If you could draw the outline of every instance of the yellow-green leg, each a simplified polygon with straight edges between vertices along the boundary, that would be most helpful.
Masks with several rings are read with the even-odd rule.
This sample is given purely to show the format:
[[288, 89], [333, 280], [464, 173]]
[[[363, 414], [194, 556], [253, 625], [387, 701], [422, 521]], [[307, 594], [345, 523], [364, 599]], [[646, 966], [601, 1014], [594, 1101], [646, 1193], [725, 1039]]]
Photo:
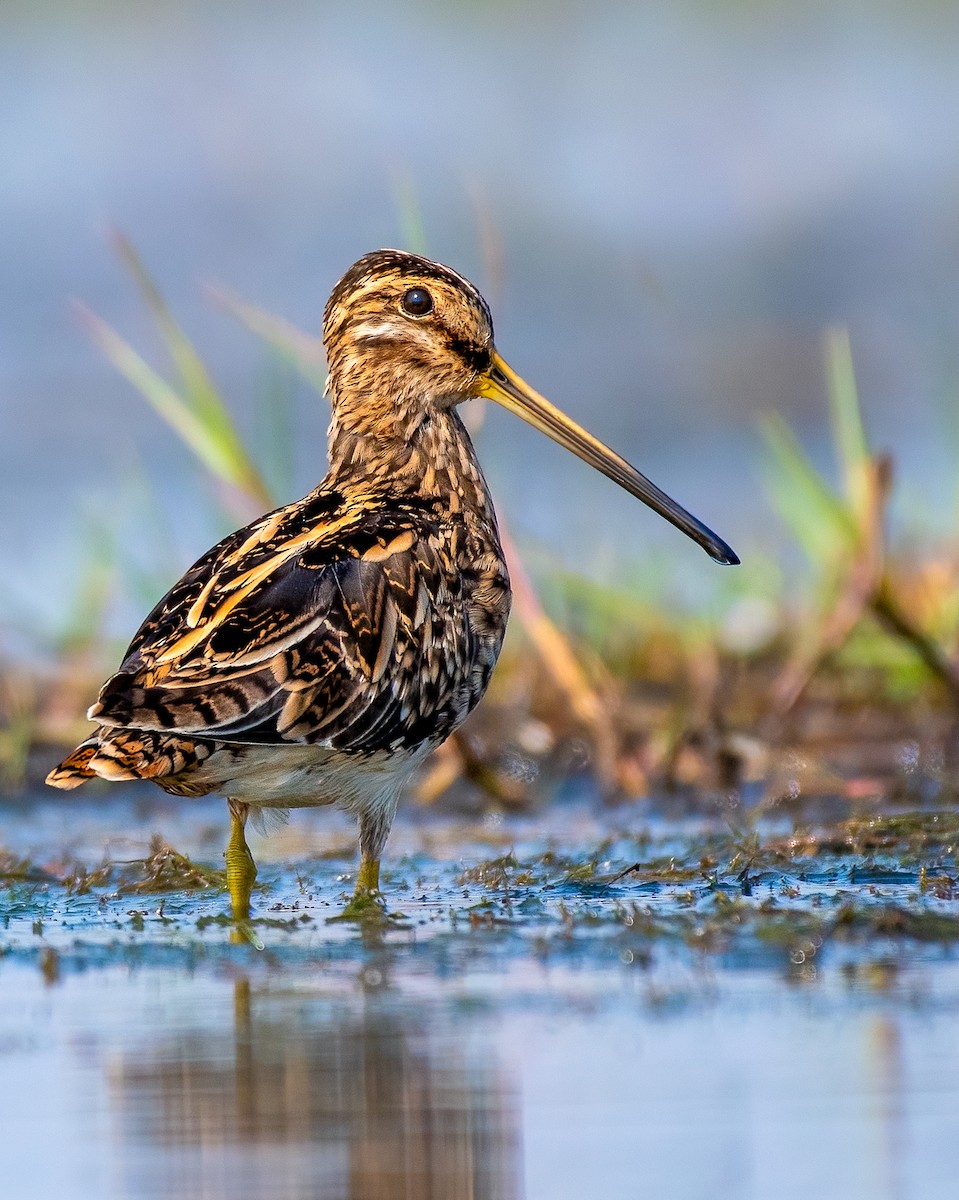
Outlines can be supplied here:
[[362, 855], [354, 892], [354, 899], [379, 895], [379, 879], [380, 863], [379, 858], [374, 858]]
[[390, 806], [378, 806], [361, 813], [359, 819], [359, 835], [361, 858], [353, 895], [338, 918], [331, 919], [361, 920], [370, 925], [377, 925], [387, 920], [384, 901], [379, 889], [380, 856], [387, 838], [395, 810], [395, 803]]
[[257, 872], [255, 863], [245, 838], [245, 826], [250, 806], [231, 799], [228, 802], [231, 816], [231, 835], [225, 854], [227, 884], [230, 892], [234, 920], [241, 923], [249, 920], [251, 895]]
[[384, 904], [379, 889], [379, 859], [363, 854], [357, 876], [353, 895], [337, 919], [364, 920], [374, 917], [382, 920], [384, 913]]

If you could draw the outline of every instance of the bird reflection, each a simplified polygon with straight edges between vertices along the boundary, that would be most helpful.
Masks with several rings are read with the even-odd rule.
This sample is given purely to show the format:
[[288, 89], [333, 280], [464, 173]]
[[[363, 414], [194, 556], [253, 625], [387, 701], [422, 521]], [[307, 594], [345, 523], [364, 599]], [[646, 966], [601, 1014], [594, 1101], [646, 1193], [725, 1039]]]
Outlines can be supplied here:
[[230, 1200], [317, 1197], [332, 1200], [394, 1200], [398, 1197], [452, 1200], [511, 1200], [520, 1196], [518, 1106], [515, 1086], [486, 1046], [478, 1044], [476, 1022], [467, 1031], [441, 1015], [431, 1022], [425, 1008], [412, 1013], [383, 991], [379, 968], [365, 967], [358, 996], [321, 999], [295, 991], [253, 988], [245, 977], [234, 983], [234, 1028], [211, 1033], [209, 1027], [183, 1030], [162, 1043], [124, 1053], [111, 1078], [123, 1128], [126, 1194], [142, 1196], [230, 1196]]

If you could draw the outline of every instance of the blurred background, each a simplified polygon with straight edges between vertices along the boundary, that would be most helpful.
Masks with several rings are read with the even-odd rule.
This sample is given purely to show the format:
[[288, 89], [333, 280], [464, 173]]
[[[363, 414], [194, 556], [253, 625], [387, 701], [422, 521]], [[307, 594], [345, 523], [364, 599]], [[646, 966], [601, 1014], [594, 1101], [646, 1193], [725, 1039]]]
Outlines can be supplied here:
[[[952, 1194], [959, 970], [959, 404], [959, 5], [927, 0], [524, 0], [374, 0], [348, 5], [291, 0], [4, 0], [0, 5], [0, 899], [0, 1175], [17, 1195], [336, 1197], [704, 1196], [889, 1198]], [[233, 943], [218, 875], [227, 815], [220, 799], [184, 803], [146, 786], [54, 793], [39, 781], [90, 728], [81, 715], [145, 611], [213, 540], [268, 503], [302, 495], [324, 475], [328, 407], [314, 386], [210, 292], [213, 284], [313, 335], [333, 283], [358, 256], [384, 244], [425, 251], [469, 276], [491, 301], [501, 353], [528, 382], [630, 459], [737, 548], [744, 566], [726, 571], [628, 496], [504, 411], [482, 413], [475, 440], [497, 504], [538, 590], [517, 587], [510, 645], [477, 718], [429, 762], [393, 833], [384, 880], [396, 926], [327, 925], [350, 888], [357, 844], [348, 818], [310, 810], [253, 847], [265, 889], [254, 900], [266, 953]], [[216, 482], [98, 344], [77, 300], [171, 381], [170, 341], [126, 244], [134, 250], [207, 366], [269, 486], [237, 496]]]
[[[70, 303], [81, 298], [152, 361], [163, 362], [155, 326], [108, 240], [111, 228], [126, 233], [202, 354], [245, 432], [262, 448], [281, 499], [304, 493], [323, 476], [327, 406], [208, 296], [213, 281], [313, 332], [333, 281], [365, 250], [414, 242], [474, 279], [493, 305], [499, 349], [525, 378], [627, 456], [748, 556], [776, 553], [783, 534], [765, 497], [758, 414], [778, 409], [819, 463], [830, 465], [822, 339], [827, 326], [847, 326], [871, 440], [896, 454], [896, 529], [951, 529], [956, 515], [959, 197], [959, 9], [938, 3], [629, 3], [370, 3], [350, 8], [301, 2], [6, 2], [0, 9], [0, 216], [4, 262], [0, 330], [1, 601], [9, 640], [68, 621], [85, 558], [114, 546], [135, 596], [120, 596], [110, 619], [120, 633], [232, 519], [204, 500], [202, 474], [177, 439], [94, 347]], [[479, 452], [506, 520], [533, 562], [573, 563], [592, 578], [623, 584], [665, 553], [678, 601], [706, 604], [732, 573], [715, 571], [694, 546], [513, 417], [492, 412], [478, 435]]]

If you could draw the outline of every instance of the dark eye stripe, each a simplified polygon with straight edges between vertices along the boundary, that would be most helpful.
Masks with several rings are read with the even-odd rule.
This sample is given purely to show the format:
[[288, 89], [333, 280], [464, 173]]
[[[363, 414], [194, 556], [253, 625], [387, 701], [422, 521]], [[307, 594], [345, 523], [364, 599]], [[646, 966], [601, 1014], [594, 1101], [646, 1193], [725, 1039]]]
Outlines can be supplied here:
[[422, 288], [415, 287], [408, 290], [402, 298], [402, 308], [409, 316], [421, 317], [429, 314], [433, 308], [433, 301], [429, 292]]
[[481, 346], [477, 346], [459, 338], [449, 338], [448, 343], [451, 350], [462, 358], [471, 369], [478, 373], [482, 373], [488, 370], [491, 364], [491, 354], [488, 348]]

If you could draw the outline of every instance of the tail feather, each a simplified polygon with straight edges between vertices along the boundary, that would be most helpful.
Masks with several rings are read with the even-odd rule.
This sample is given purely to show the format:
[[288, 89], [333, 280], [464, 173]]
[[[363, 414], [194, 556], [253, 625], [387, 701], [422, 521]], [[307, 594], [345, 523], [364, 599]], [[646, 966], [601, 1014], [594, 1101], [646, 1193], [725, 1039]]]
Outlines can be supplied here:
[[51, 786], [63, 789], [71, 789], [96, 776], [112, 781], [140, 779], [161, 780], [199, 766], [211, 753], [211, 745], [174, 735], [155, 732], [103, 727], [85, 741], [47, 775], [46, 782]]
[[46, 776], [45, 782], [51, 786], [66, 790], [75, 788], [97, 773], [89, 766], [98, 749], [98, 739], [94, 736], [84, 742]]

